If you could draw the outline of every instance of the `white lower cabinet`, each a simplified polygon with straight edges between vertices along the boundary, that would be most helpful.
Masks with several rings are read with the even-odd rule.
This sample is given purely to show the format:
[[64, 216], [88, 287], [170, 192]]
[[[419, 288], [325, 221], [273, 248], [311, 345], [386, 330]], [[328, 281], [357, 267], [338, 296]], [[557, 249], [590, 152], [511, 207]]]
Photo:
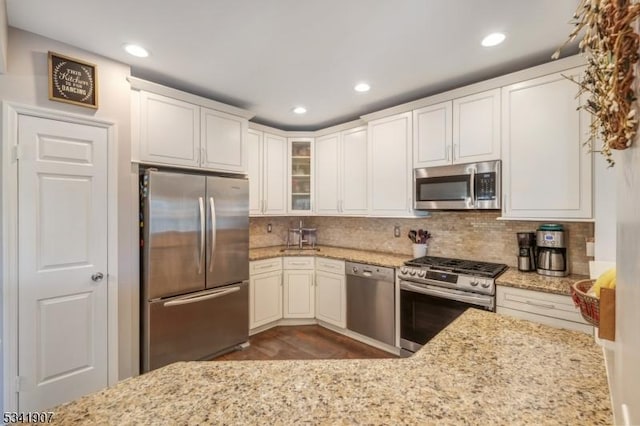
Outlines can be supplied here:
[[316, 319], [343, 329], [346, 328], [346, 287], [345, 264], [344, 260], [308, 257], [283, 257], [250, 262], [250, 330], [272, 323], [276, 323], [282, 319]]
[[316, 258], [315, 287], [315, 315], [317, 319], [341, 328], [346, 328], [346, 286], [345, 265], [344, 261], [330, 259]]
[[266, 324], [279, 320], [283, 317], [282, 302], [282, 262], [281, 258], [263, 260], [251, 262], [250, 267], [250, 330]]
[[496, 312], [556, 327], [592, 333], [594, 328], [585, 321], [569, 296], [502, 286], [496, 286]]
[[284, 301], [283, 318], [314, 318], [315, 311], [314, 270], [314, 257], [285, 257], [283, 260], [284, 269], [283, 276]]
[[290, 271], [284, 271], [283, 277], [284, 279], [284, 303], [283, 318], [314, 318], [314, 274], [312, 270], [292, 270]]

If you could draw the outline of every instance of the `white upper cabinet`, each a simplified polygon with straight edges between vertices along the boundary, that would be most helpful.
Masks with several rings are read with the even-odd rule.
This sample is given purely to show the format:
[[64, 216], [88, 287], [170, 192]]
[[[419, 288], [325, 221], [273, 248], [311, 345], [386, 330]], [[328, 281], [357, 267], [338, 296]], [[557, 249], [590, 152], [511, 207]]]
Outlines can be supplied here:
[[250, 208], [249, 212], [251, 216], [272, 215], [284, 215], [288, 213], [288, 200], [287, 183], [289, 176], [288, 171], [288, 144], [286, 138], [272, 134], [249, 129], [247, 133], [248, 169], [250, 197]]
[[252, 116], [248, 111], [164, 86], [130, 77], [131, 87], [132, 161], [145, 163], [240, 174], [247, 174], [247, 136], [248, 118]]
[[366, 215], [368, 210], [367, 173], [367, 127], [358, 127], [353, 129], [335, 133], [317, 138], [315, 142], [315, 170], [314, 174], [315, 184], [316, 213], [320, 215]]
[[504, 216], [508, 218], [532, 218], [587, 219], [592, 218], [592, 156], [583, 145], [589, 135], [590, 115], [577, 107], [582, 103], [576, 97], [578, 85], [563, 76], [579, 77], [582, 69], [574, 69], [566, 72], [557, 73], [507, 86], [502, 89], [503, 141], [503, 166]]
[[341, 190], [339, 204], [340, 213], [344, 215], [365, 215], [368, 211], [368, 193], [367, 128], [363, 126], [341, 132], [340, 186]]
[[464, 163], [481, 161], [496, 160], [500, 159], [501, 152], [500, 147], [500, 88], [483, 92], [453, 100], [453, 142], [452, 163]]
[[370, 204], [369, 213], [373, 216], [392, 216], [397, 217], [412, 216], [412, 112], [400, 114], [368, 122], [368, 136], [369, 192]]
[[243, 173], [247, 171], [246, 138], [247, 130], [247, 120], [240, 117], [206, 108], [201, 108], [201, 141], [202, 157], [201, 166], [208, 169], [227, 172]]
[[288, 150], [289, 154], [288, 181], [288, 192], [289, 196], [288, 209], [289, 213], [301, 215], [309, 215], [313, 213], [314, 209], [314, 160], [314, 138], [289, 138]]
[[263, 148], [263, 176], [262, 194], [263, 206], [262, 213], [266, 215], [282, 215], [287, 213], [287, 142], [286, 138], [274, 135], [268, 133], [264, 133]]
[[452, 160], [452, 133], [453, 129], [452, 118], [452, 101], [449, 101], [433, 105], [413, 111], [413, 164], [415, 168], [437, 166], [451, 164]]
[[249, 213], [253, 216], [263, 214], [264, 203], [262, 187], [263, 181], [263, 133], [252, 129], [247, 130], [247, 159], [248, 167], [249, 189], [250, 198], [249, 199]]
[[200, 159], [200, 119], [199, 106], [157, 94], [141, 91], [140, 96], [139, 134], [140, 140], [140, 161], [154, 163], [183, 166], [198, 167]]
[[329, 135], [317, 138], [315, 144], [315, 176], [316, 188], [315, 192], [316, 200], [316, 213], [320, 215], [331, 215], [340, 213], [340, 197], [341, 163], [340, 159], [341, 143], [341, 137], [340, 133], [334, 133]]

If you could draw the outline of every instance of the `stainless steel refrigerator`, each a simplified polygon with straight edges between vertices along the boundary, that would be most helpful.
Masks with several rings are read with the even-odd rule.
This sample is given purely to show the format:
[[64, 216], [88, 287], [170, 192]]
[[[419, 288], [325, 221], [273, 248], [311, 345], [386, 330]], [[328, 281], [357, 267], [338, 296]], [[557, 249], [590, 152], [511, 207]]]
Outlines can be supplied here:
[[249, 235], [248, 202], [248, 180], [244, 178], [215, 176], [146, 169], [141, 176], [142, 246], [142, 371], [146, 372], [176, 361], [196, 360], [205, 358], [247, 341], [249, 328], [248, 295], [249, 264], [248, 259]]

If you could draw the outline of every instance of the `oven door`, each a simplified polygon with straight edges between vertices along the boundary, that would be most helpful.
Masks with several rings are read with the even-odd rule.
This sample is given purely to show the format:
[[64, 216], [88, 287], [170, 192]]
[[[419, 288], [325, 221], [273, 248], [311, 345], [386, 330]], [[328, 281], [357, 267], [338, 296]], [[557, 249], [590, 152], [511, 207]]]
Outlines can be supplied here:
[[400, 285], [400, 345], [403, 350], [403, 355], [407, 356], [416, 351], [453, 321], [470, 307], [494, 311], [495, 300], [493, 296], [477, 294], [429, 285], [413, 283], [401, 280]]

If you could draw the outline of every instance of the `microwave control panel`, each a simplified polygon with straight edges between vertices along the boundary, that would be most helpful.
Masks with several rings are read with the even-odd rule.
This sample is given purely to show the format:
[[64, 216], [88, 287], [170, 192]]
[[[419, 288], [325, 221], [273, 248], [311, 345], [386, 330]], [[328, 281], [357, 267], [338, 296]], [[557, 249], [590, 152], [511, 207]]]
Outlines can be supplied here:
[[476, 174], [475, 179], [475, 192], [477, 200], [496, 200], [496, 172], [489, 172], [487, 173], [480, 173]]

